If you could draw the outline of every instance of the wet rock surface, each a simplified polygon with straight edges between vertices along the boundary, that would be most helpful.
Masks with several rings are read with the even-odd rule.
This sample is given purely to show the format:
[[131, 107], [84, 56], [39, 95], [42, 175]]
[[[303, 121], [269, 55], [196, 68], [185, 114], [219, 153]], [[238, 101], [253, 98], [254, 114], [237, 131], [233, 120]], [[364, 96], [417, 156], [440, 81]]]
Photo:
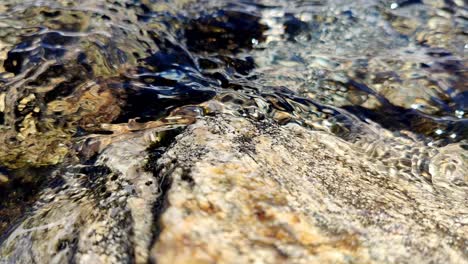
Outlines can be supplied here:
[[[3, 238], [0, 250], [3, 262], [90, 263], [145, 262], [170, 263], [246, 263], [259, 261], [266, 263], [463, 263], [467, 261], [466, 248], [466, 189], [460, 188], [461, 195], [450, 194], [444, 187], [419, 179], [408, 179], [398, 175], [383, 174], [356, 151], [355, 147], [324, 132], [308, 130], [296, 125], [279, 126], [269, 120], [259, 121], [225, 115], [204, 118], [189, 126], [178, 136], [168, 134], [162, 129], [152, 130], [152, 147], [145, 151], [149, 143], [148, 134], [119, 141], [108, 146], [92, 165], [71, 167], [53, 174], [60, 183], [43, 191], [33, 210]], [[445, 203], [450, 198], [450, 207]]]
[[463, 219], [466, 212], [466, 196], [453, 197], [450, 208], [442, 201], [448, 198], [444, 190], [419, 179], [415, 181], [394, 176], [380, 174], [377, 169], [361, 160], [360, 154], [343, 141], [337, 140], [322, 132], [310, 131], [296, 125], [280, 127], [268, 122], [256, 122], [249, 120], [226, 116], [205, 119], [189, 127], [187, 132], [178, 137], [177, 142], [160, 160], [160, 164], [176, 164], [162, 171], [174, 171], [169, 173], [172, 183], [167, 195], [167, 208], [161, 217], [162, 232], [152, 249], [151, 254], [160, 263], [246, 263], [259, 261], [265, 263], [438, 263], [446, 262], [455, 263], [466, 262], [466, 229], [463, 225]]

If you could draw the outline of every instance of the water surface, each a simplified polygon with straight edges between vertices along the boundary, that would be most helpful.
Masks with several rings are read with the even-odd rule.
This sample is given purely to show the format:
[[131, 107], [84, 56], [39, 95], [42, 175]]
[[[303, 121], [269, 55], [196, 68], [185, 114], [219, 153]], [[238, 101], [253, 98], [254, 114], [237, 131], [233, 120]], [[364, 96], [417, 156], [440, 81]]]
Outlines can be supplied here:
[[0, 5], [0, 228], [3, 232], [34, 203], [36, 195], [45, 186], [60, 185], [48, 177], [50, 171], [75, 164], [88, 164], [100, 150], [93, 149], [92, 139], [111, 138], [140, 131], [150, 127], [188, 125], [203, 116], [222, 112], [254, 119], [270, 118], [283, 125], [296, 124], [315, 130], [325, 130], [364, 154], [385, 173], [419, 181], [442, 192], [447, 200], [466, 201], [467, 182], [468, 112], [467, 58], [468, 44], [468, 10], [464, 1], [341, 1], [337, 0], [321, 1], [212, 1], [147, 1], [127, 0], [105, 1], [24, 1], [4, 0]]

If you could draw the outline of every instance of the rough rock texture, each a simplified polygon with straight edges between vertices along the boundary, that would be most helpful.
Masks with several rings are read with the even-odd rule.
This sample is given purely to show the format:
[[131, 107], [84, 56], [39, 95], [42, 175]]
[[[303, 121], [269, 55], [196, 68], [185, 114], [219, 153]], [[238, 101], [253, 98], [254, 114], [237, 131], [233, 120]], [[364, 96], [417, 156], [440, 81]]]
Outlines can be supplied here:
[[467, 222], [466, 191], [462, 185], [454, 195], [427, 181], [402, 177], [396, 173], [382, 173], [351, 145], [326, 132], [312, 131], [295, 125], [279, 126], [267, 120], [259, 121], [225, 115], [202, 118], [178, 136], [166, 152], [165, 146], [171, 141], [157, 140], [151, 147], [147, 137], [155, 132], [138, 133], [110, 144], [97, 158], [94, 164], [70, 167], [56, 173], [57, 182], [44, 191], [32, 211], [0, 241], [0, 263], [183, 263], [467, 263]]
[[153, 220], [152, 206], [159, 193], [158, 189], [150, 184], [153, 179], [153, 175], [143, 169], [146, 148], [149, 144], [144, 137], [137, 137], [113, 143], [100, 155], [95, 164], [74, 166], [62, 171], [57, 171], [52, 186], [44, 191], [32, 212], [0, 243], [0, 263], [127, 263], [133, 260], [143, 264], [147, 258], [147, 250], [152, 238], [151, 228]]
[[348, 145], [323, 132], [313, 132], [297, 126], [280, 127], [267, 123], [254, 123], [245, 119], [230, 118], [205, 119], [194, 125], [177, 140], [177, 144], [159, 161], [163, 164], [176, 164], [170, 175], [173, 181], [168, 194], [168, 208], [162, 216], [161, 223], [163, 231], [151, 251], [152, 257], [160, 263], [439, 263], [467, 263], [466, 195], [447, 201], [444, 193], [425, 182], [405, 180], [397, 176], [382, 175]]

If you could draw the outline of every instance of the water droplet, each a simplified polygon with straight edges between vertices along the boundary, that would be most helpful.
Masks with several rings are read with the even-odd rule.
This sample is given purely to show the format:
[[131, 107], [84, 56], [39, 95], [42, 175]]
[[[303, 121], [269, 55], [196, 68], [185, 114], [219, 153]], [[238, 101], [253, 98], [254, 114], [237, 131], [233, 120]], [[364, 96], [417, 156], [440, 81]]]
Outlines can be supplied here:
[[412, 103], [411, 108], [416, 110], [420, 108], [422, 106], [419, 104], [413, 104]]
[[455, 110], [455, 116], [458, 118], [463, 118], [463, 115], [466, 113], [462, 110]]
[[390, 6], [391, 9], [395, 9], [399, 7], [398, 3], [392, 3]]

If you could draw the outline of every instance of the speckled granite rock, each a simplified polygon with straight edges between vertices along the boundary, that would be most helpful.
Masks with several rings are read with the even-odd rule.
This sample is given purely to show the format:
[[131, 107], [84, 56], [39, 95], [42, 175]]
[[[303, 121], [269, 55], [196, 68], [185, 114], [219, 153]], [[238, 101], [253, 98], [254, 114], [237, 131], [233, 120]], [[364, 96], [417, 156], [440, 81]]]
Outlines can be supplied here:
[[419, 180], [405, 180], [398, 176], [382, 175], [348, 145], [325, 133], [309, 131], [301, 127], [292, 126], [280, 127], [267, 123], [254, 123], [245, 119], [230, 118], [205, 119], [194, 125], [177, 140], [177, 144], [159, 162], [163, 164], [176, 164], [169, 174], [173, 181], [168, 194], [168, 208], [161, 217], [162, 233], [150, 252], [152, 257], [160, 263], [467, 263], [466, 195], [455, 196], [449, 203], [443, 191]]
[[[0, 243], [0, 263], [211, 263], [467, 263], [467, 221], [466, 192], [463, 186], [449, 192], [440, 185], [433, 185], [424, 179], [408, 179], [396, 173], [383, 173], [354, 146], [328, 133], [308, 130], [295, 125], [279, 126], [267, 120], [257, 121], [225, 115], [202, 118], [175, 138], [163, 143], [161, 138], [149, 148], [148, 131], [111, 143], [98, 157], [94, 164], [71, 167], [57, 172], [59, 182], [44, 191], [33, 209]], [[450, 181], [444, 181], [438, 173], [438, 181], [450, 185]]]

